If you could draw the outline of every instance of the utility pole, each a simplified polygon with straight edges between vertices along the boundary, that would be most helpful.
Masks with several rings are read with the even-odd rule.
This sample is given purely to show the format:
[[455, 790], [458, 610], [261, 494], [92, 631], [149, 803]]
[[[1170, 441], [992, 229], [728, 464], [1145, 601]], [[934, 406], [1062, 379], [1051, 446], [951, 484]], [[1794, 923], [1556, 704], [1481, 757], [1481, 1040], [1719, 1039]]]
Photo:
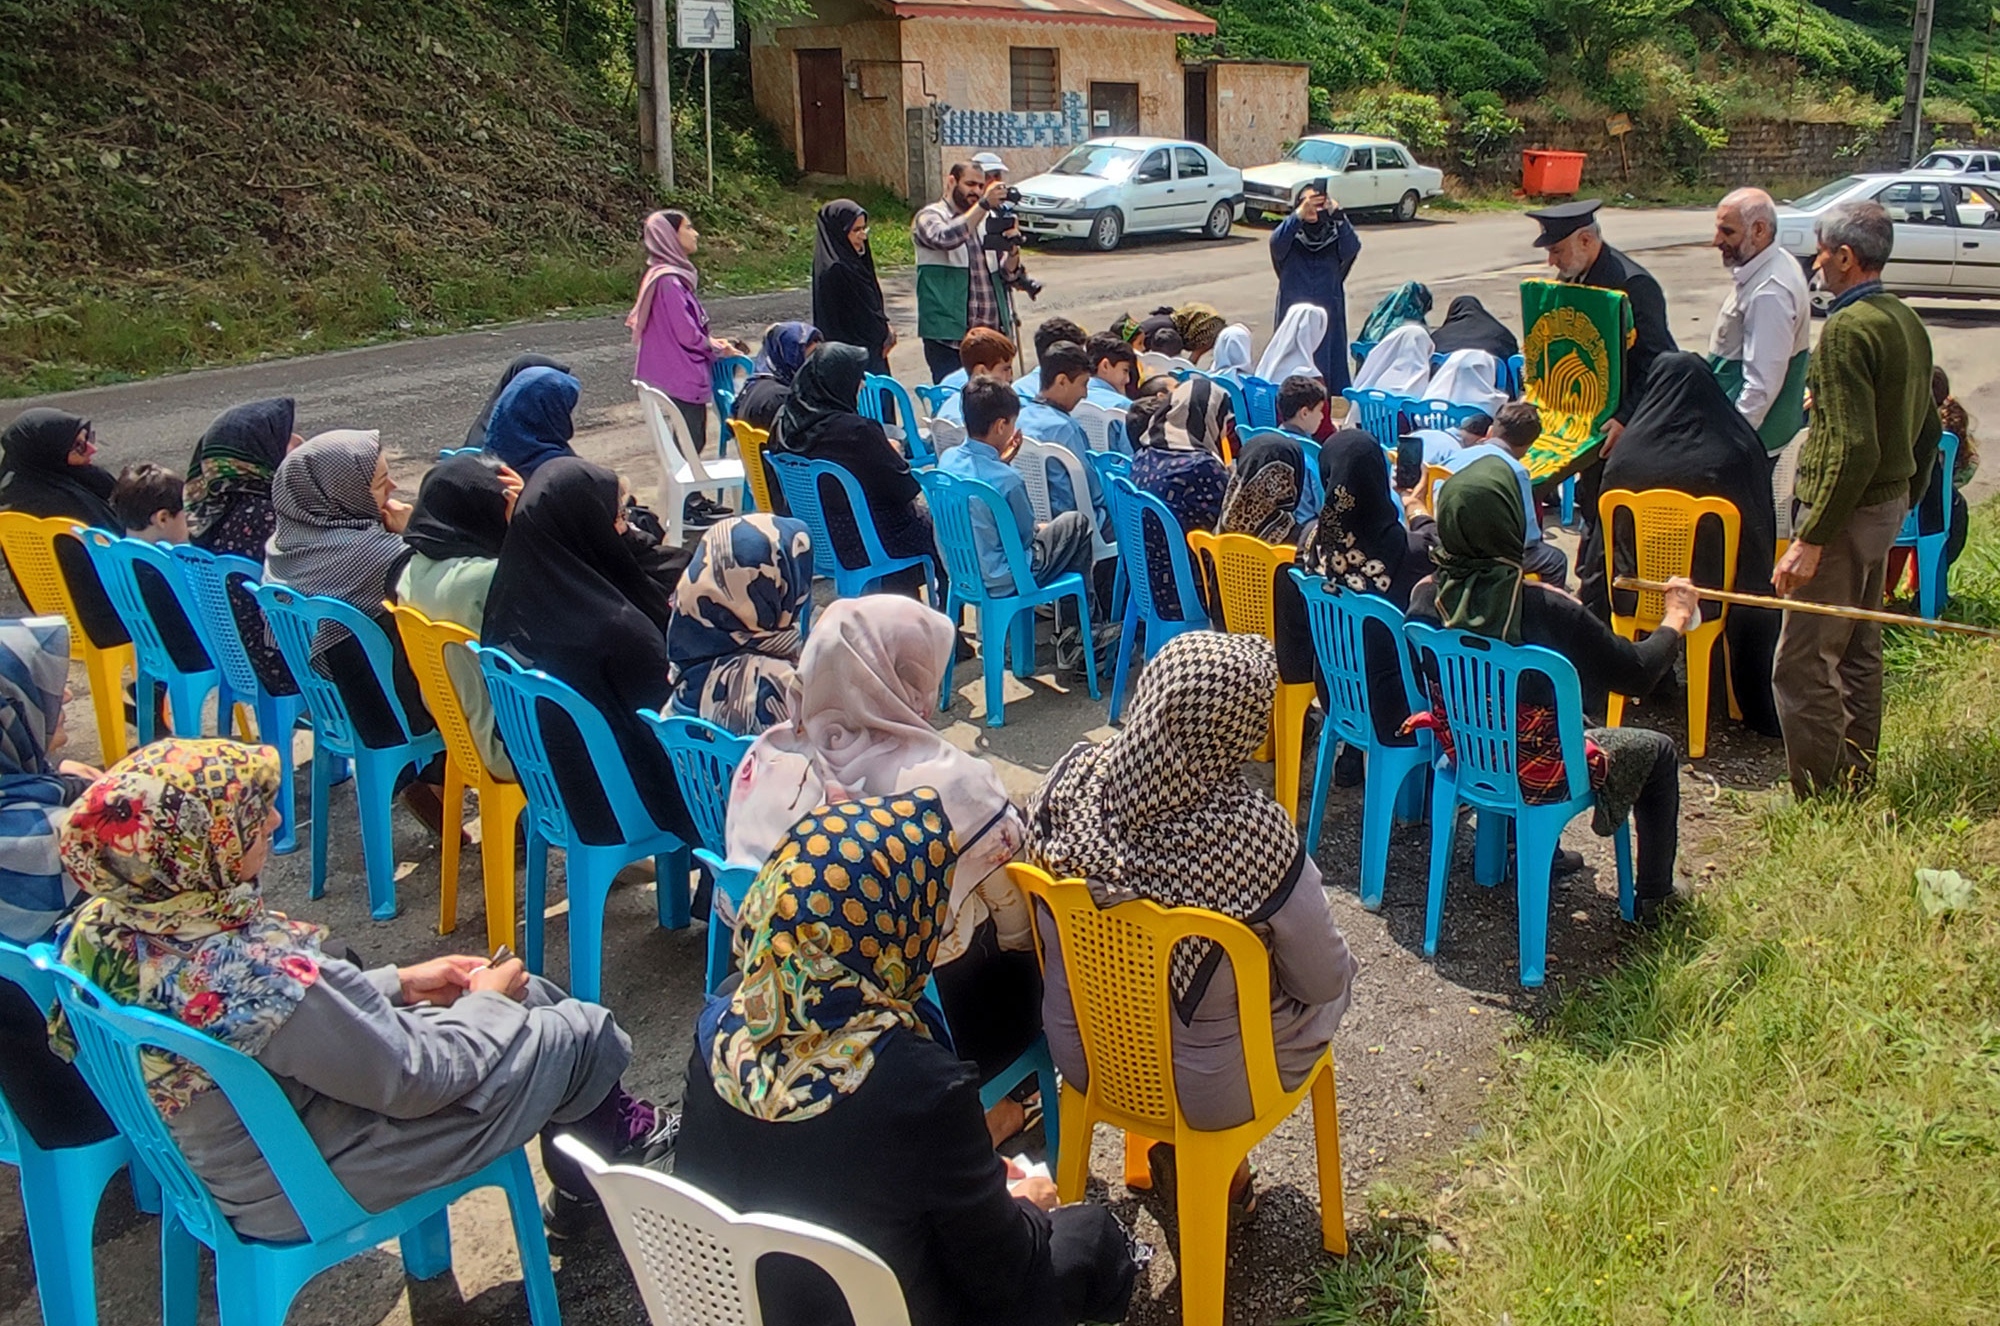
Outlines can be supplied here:
[[639, 136], [643, 169], [655, 175], [666, 190], [675, 189], [669, 62], [672, 44], [665, 0], [636, 0], [634, 78], [638, 92]]
[[1899, 151], [1903, 167], [1913, 166], [1922, 152], [1922, 113], [1934, 13], [1934, 0], [1916, 0], [1913, 33], [1899, 133]]

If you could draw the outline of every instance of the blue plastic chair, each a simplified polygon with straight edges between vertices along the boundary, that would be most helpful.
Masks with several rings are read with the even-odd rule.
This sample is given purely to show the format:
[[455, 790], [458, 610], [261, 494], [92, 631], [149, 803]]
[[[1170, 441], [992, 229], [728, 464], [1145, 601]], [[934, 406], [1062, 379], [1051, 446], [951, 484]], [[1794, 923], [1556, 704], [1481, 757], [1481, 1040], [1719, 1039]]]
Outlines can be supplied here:
[[1377, 343], [1373, 341], [1355, 340], [1350, 343], [1350, 353], [1354, 370], [1358, 372]]
[[[690, 922], [689, 847], [677, 835], [656, 825], [641, 799], [604, 716], [573, 688], [544, 672], [522, 667], [496, 648], [476, 648], [503, 739], [529, 801], [525, 960], [531, 971], [543, 970], [548, 847], [563, 847], [569, 908], [570, 993], [591, 1002], [600, 996], [604, 908], [616, 873], [629, 863], [651, 856], [657, 864], [657, 917], [664, 928], [684, 929]], [[592, 757], [594, 772], [619, 829], [619, 840], [609, 844], [589, 844], [577, 833], [545, 742], [540, 706], [545, 701], [568, 717]]]
[[[1137, 488], [1127, 477], [1114, 477], [1104, 486], [1119, 547], [1127, 598], [1109, 711], [1110, 721], [1118, 721], [1140, 626], [1145, 628], [1145, 645], [1139, 656], [1142, 660], [1181, 632], [1208, 629], [1209, 622], [1196, 589], [1185, 533], [1171, 510], [1160, 499]], [[1182, 618], [1166, 618], [1154, 598], [1144, 532], [1148, 518], [1159, 524], [1166, 543]]]
[[[1412, 429], [1448, 430], [1458, 428], [1476, 415], [1484, 413], [1479, 407], [1458, 404], [1442, 399], [1426, 399], [1408, 402], [1399, 413]], [[1393, 445], [1400, 436], [1400, 432], [1385, 445]]]
[[[758, 875], [758, 870], [750, 867], [729, 866], [717, 855], [702, 847], [694, 851], [695, 858], [710, 869], [716, 900], [726, 900], [731, 916], [740, 916], [748, 891]], [[712, 900], [706, 975], [706, 991], [713, 995], [734, 968], [734, 933], [713, 921], [715, 904]]]
[[1415, 404], [1409, 399], [1380, 389], [1350, 387], [1343, 390], [1343, 396], [1354, 405], [1354, 414], [1349, 423], [1370, 433], [1384, 448], [1394, 448], [1400, 436], [1400, 416]]
[[[709, 871], [715, 892], [725, 892], [723, 875], [735, 871], [748, 878], [731, 878], [732, 891], [726, 891], [732, 912], [741, 905], [741, 897], [756, 872], [724, 864], [726, 813], [732, 777], [755, 738], [735, 735], [716, 724], [694, 717], [641, 710], [639, 715], [653, 727], [674, 768], [678, 785], [701, 840], [693, 855]], [[731, 942], [724, 928], [716, 923], [712, 898], [708, 942], [708, 988], [712, 991], [728, 968]]]
[[883, 425], [892, 441], [900, 441], [912, 467], [924, 467], [936, 464], [936, 455], [920, 423], [915, 406], [908, 392], [898, 380], [888, 375], [869, 373], [864, 376], [857, 403], [860, 414]]
[[1925, 534], [1920, 527], [1921, 503], [1911, 509], [1895, 541], [1897, 547], [1914, 548], [1918, 575], [1919, 611], [1923, 617], [1936, 619], [1948, 600], [1946, 551], [1952, 532], [1955, 469], [1961, 441], [1955, 433], [1945, 432], [1941, 439], [1937, 463], [1943, 469], [1943, 520], [1940, 531]]
[[[817, 574], [830, 574], [838, 597], [858, 597], [876, 588], [883, 577], [914, 566], [923, 567], [932, 603], [938, 602], [935, 561], [927, 554], [893, 558], [883, 548], [859, 484], [852, 473], [834, 463], [768, 451], [764, 455], [779, 480], [792, 515], [807, 523]], [[864, 549], [864, 565], [852, 569], [843, 565], [835, 548], [821, 496], [821, 480], [832, 480], [841, 489]], [[823, 555], [828, 565], [816, 566]]]
[[1239, 426], [1254, 428], [1278, 428], [1282, 422], [1278, 416], [1279, 385], [1247, 373], [1239, 380], [1243, 409], [1239, 417]]
[[[79, 974], [60, 964], [51, 948], [34, 949], [36, 964], [55, 975], [62, 1004], [77, 1039], [79, 1067], [139, 1157], [166, 1192], [161, 1231], [164, 1326], [193, 1326], [196, 1319], [197, 1242], [212, 1250], [221, 1326], [281, 1326], [298, 1291], [317, 1274], [396, 1238], [407, 1274], [421, 1280], [447, 1274], [452, 1264], [448, 1207], [462, 1195], [485, 1186], [502, 1188], [510, 1207], [533, 1326], [560, 1326], [560, 1314], [536, 1189], [525, 1149], [519, 1149], [468, 1176], [373, 1216], [354, 1201], [321, 1155], [294, 1107], [269, 1073], [252, 1059], [205, 1034], [155, 1012], [121, 1006]], [[232, 1106], [305, 1228], [306, 1241], [282, 1244], [241, 1239], [183, 1154], [145, 1087], [142, 1054], [149, 1049], [167, 1052], [207, 1072]]]
[[1563, 480], [1559, 488], [1560, 502], [1560, 522], [1563, 528], [1572, 529], [1576, 528], [1575, 513], [1575, 504], [1577, 476], [1573, 474]]
[[[711, 385], [717, 417], [723, 424], [718, 430], [718, 456], [726, 455], [726, 445], [732, 435], [726, 424], [734, 412], [734, 403], [743, 383], [754, 371], [754, 363], [749, 357], [732, 355], [715, 359], [711, 365]], [[702, 439], [696, 437], [695, 442], [698, 450]]]
[[1197, 369], [1193, 375], [1203, 377], [1225, 392], [1231, 399], [1233, 412], [1239, 431], [1249, 426], [1249, 406], [1242, 381], [1234, 376], [1213, 374]]
[[466, 446], [441, 448], [438, 454], [438, 460], [441, 461], [462, 455], [481, 455], [486, 450], [482, 447]]
[[163, 579], [192, 629], [197, 615], [189, 592], [168, 550], [138, 539], [117, 537], [99, 529], [79, 527], [78, 534], [116, 611], [131, 637], [136, 659], [135, 688], [139, 745], [148, 745], [156, 739], [156, 707], [151, 701], [155, 684], [165, 686], [174, 736], [200, 737], [205, 697], [218, 690], [218, 729], [226, 732], [230, 725], [230, 689], [211, 659], [208, 668], [185, 672], [177, 666], [141, 588], [139, 568], [150, 568]]
[[1500, 384], [1500, 388], [1509, 394], [1510, 399], [1520, 400], [1524, 387], [1524, 356], [1515, 354], [1504, 361], [1505, 380]]
[[[304, 595], [283, 585], [266, 583], [254, 591], [277, 644], [311, 714], [314, 731], [311, 796], [312, 871], [308, 897], [316, 899], [324, 895], [328, 846], [329, 793], [333, 778], [333, 755], [352, 761], [371, 916], [380, 921], [397, 915], [391, 811], [397, 776], [408, 766], [421, 766], [443, 751], [442, 737], [436, 730], [415, 734], [393, 685], [393, 646], [380, 626], [353, 606], [334, 598]], [[358, 639], [403, 740], [383, 747], [367, 747], [360, 740], [342, 692], [332, 679], [312, 666], [312, 645], [322, 628], [343, 627]]]
[[[135, 1202], [144, 1212], [160, 1211], [160, 1189], [121, 1133], [98, 1142], [53, 1150], [40, 1148], [0, 1096], [0, 1161], [17, 1166], [21, 1197], [44, 1326], [94, 1326], [98, 1320], [93, 1255], [95, 1220], [104, 1189], [119, 1169], [128, 1169]], [[55, 980], [35, 965], [26, 950], [0, 940], [0, 978], [20, 986], [46, 1014], [56, 1002]]]
[[1327, 689], [1326, 718], [1321, 730], [1307, 828], [1310, 851], [1319, 850], [1336, 746], [1340, 741], [1364, 752], [1366, 762], [1359, 895], [1366, 910], [1379, 910], [1383, 895], [1392, 818], [1413, 822], [1423, 817], [1422, 781], [1411, 778], [1434, 760], [1435, 750], [1430, 733], [1419, 731], [1411, 744], [1384, 743], [1377, 737], [1369, 705], [1368, 666], [1365, 645], [1366, 623], [1373, 621], [1386, 629], [1401, 658], [1405, 702], [1411, 712], [1419, 712], [1426, 706], [1411, 669], [1403, 634], [1404, 616], [1385, 599], [1331, 585], [1323, 578], [1292, 567], [1290, 574], [1304, 596], [1319, 668]]
[[[964, 606], [971, 605], [978, 610], [988, 727], [1004, 726], [1004, 685], [1001, 674], [1011, 647], [1015, 676], [1026, 678], [1035, 672], [1035, 607], [1074, 599], [1082, 629], [1090, 696], [1100, 697], [1086, 584], [1082, 575], [1071, 571], [1038, 586], [1008, 503], [991, 485], [932, 470], [920, 476], [933, 519], [937, 544], [946, 561], [951, 583], [946, 615], [957, 621]], [[998, 534], [1013, 580], [1013, 593], [996, 593], [986, 583], [974, 534], [974, 502], [985, 505]], [[952, 686], [949, 666], [941, 706], [948, 704]]]
[[1112, 477], [1130, 477], [1133, 458], [1115, 451], [1093, 451], [1085, 457], [1086, 462], [1097, 471], [1100, 485], [1108, 484]]
[[945, 402], [958, 393], [958, 389], [939, 385], [925, 384], [914, 388], [915, 396], [922, 401], [929, 416], [935, 418]]
[[[217, 554], [192, 545], [176, 545], [170, 553], [182, 576], [194, 609], [192, 617], [209, 657], [217, 664], [230, 696], [254, 707], [257, 739], [278, 751], [281, 767], [280, 811], [283, 818], [271, 849], [280, 855], [297, 850], [294, 793], [295, 768], [292, 733], [308, 710], [303, 694], [275, 695], [266, 689], [248, 654], [229, 591], [231, 585], [247, 581], [252, 593], [261, 580], [262, 568], [245, 557]], [[331, 771], [331, 781], [342, 781], [348, 774], [343, 766]]]
[[[1435, 676], [1456, 758], [1447, 763], [1440, 754], [1433, 779], [1431, 863], [1424, 949], [1427, 958], [1436, 951], [1459, 803], [1478, 811], [1474, 880], [1483, 885], [1496, 884], [1505, 872], [1504, 820], [1514, 821], [1521, 984], [1539, 987], [1544, 978], [1552, 858], [1567, 822], [1594, 809], [1585, 755], [1580, 687], [1575, 667], [1561, 655], [1542, 646], [1512, 645], [1486, 637], [1411, 623], [1404, 630], [1429, 675]], [[1517, 772], [1517, 711], [1522, 679], [1531, 672], [1545, 676], [1552, 691], [1569, 797], [1554, 804], [1529, 804], [1523, 798]], [[1629, 820], [1617, 828], [1615, 843], [1621, 914], [1630, 922], [1635, 904]]]

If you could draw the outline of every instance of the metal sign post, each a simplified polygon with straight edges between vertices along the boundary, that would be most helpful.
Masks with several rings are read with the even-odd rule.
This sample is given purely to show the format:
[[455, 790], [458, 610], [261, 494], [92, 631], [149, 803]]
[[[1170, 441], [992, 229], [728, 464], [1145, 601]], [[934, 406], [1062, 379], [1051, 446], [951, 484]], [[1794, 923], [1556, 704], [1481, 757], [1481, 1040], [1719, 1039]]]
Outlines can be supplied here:
[[709, 193], [714, 194], [712, 90], [712, 52], [717, 49], [730, 50], [735, 46], [735, 20], [733, 0], [678, 0], [678, 45], [685, 49], [700, 49], [703, 53], [705, 118], [705, 142], [707, 158]]

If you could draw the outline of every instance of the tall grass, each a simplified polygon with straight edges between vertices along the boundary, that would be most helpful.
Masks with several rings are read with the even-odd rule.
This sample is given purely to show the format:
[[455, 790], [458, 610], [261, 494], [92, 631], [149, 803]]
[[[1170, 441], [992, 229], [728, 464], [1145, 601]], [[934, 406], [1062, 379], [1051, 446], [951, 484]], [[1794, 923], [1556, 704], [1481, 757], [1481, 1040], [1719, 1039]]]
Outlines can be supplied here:
[[[1426, 1316], [1438, 1322], [1822, 1323], [1963, 1323], [2000, 1320], [2000, 789], [2000, 661], [1989, 644], [1904, 635], [1892, 638], [1889, 715], [1878, 784], [1866, 797], [1806, 804], [1775, 796], [1750, 799], [1724, 870], [1682, 922], [1611, 976], [1570, 999], [1524, 1042], [1484, 1143], [1458, 1158], [1460, 1172], [1426, 1214], [1452, 1234], [1457, 1254], [1431, 1278]], [[1959, 616], [2000, 620], [2000, 518], [1980, 511], [1955, 578]], [[1955, 869], [1974, 883], [1968, 905], [1933, 916], [1916, 896], [1918, 869]], [[1332, 1271], [1316, 1322], [1389, 1320], [1348, 1310], [1367, 1265]]]

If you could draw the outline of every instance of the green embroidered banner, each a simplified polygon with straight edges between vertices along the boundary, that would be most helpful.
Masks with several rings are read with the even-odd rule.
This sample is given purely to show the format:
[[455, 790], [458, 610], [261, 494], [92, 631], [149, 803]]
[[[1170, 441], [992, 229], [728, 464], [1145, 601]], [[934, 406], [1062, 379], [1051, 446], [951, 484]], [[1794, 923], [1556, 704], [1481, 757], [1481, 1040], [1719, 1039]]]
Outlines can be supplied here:
[[1547, 280], [1528, 280], [1520, 283], [1523, 317], [1523, 398], [1539, 407], [1544, 431], [1524, 462], [1537, 486], [1555, 481], [1587, 466], [1622, 396], [1625, 353], [1636, 333], [1628, 299], [1622, 291]]

